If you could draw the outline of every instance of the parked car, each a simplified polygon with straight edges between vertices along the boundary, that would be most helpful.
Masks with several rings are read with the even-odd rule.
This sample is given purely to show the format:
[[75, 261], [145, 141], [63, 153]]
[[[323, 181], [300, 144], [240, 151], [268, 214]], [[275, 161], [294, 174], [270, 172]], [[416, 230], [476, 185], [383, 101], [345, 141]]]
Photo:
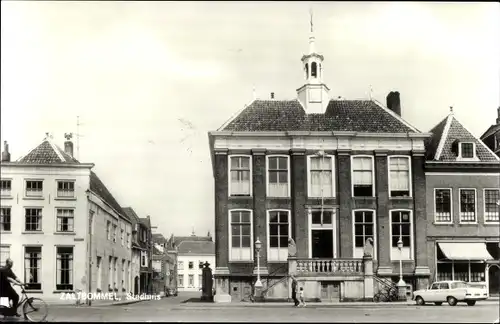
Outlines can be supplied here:
[[440, 281], [438, 282], [434, 282], [428, 289], [416, 290], [413, 294], [412, 298], [416, 303], [418, 305], [423, 305], [427, 303], [433, 303], [439, 306], [444, 302], [447, 302], [450, 306], [454, 306], [459, 302], [465, 302], [470, 306], [474, 306], [478, 300], [485, 300], [489, 297], [484, 286], [475, 287], [463, 281]]

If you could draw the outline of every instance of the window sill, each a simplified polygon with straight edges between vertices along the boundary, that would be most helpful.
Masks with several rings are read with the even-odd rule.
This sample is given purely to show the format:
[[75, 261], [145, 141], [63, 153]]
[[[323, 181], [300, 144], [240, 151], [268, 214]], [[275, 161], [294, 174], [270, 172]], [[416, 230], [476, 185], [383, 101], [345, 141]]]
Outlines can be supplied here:
[[392, 200], [413, 200], [413, 197], [409, 196], [398, 196], [394, 197], [390, 196], [389, 199]]
[[1, 199], [11, 200], [15, 198], [12, 196], [0, 196]]
[[230, 260], [227, 262], [232, 263], [252, 263], [255, 261], [251, 260]]
[[288, 260], [267, 260], [267, 263], [288, 263]]
[[232, 199], [249, 199], [254, 197], [250, 195], [249, 195], [229, 195], [228, 197]]
[[266, 196], [267, 199], [289, 199], [292, 197], [288, 196]]
[[65, 293], [74, 293], [74, 290], [70, 289], [72, 290], [69, 289], [67, 290], [54, 290], [53, 293], [55, 294], [60, 293], [58, 294]]
[[44, 197], [23, 197], [23, 200], [44, 200]]
[[453, 222], [433, 222], [433, 225], [438, 225], [436, 226], [444, 225], [448, 225], [446, 226], [453, 225]]
[[478, 224], [478, 222], [461, 222], [460, 221], [459, 226], [477, 226]]
[[57, 201], [75, 201], [78, 199], [75, 197], [55, 197], [54, 200]]
[[314, 196], [307, 196], [307, 198], [312, 199], [333, 199], [337, 197], [335, 196], [323, 196], [325, 197], [317, 196], [318, 197]]
[[39, 234], [43, 235], [45, 233], [42, 231], [24, 231], [20, 234]]
[[43, 294], [43, 290], [35, 290], [25, 289], [25, 291], [30, 293], [33, 294]]
[[76, 232], [55, 232], [52, 234], [57, 235], [76, 235]]
[[500, 223], [500, 222], [496, 221], [498, 222], [494, 222], [490, 221], [491, 222], [484, 222], [484, 225], [487, 226], [498, 226]]
[[1, 230], [0, 233], [3, 234], [12, 234], [12, 231], [5, 231]]

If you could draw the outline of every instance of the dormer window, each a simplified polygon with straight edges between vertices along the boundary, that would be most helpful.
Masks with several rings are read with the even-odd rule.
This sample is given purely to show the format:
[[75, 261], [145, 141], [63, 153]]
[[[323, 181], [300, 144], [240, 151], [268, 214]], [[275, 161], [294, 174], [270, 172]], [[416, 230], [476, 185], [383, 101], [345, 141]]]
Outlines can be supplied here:
[[471, 142], [462, 142], [460, 143], [459, 144], [459, 157], [462, 158], [467, 159], [471, 159], [475, 158], [475, 143]]

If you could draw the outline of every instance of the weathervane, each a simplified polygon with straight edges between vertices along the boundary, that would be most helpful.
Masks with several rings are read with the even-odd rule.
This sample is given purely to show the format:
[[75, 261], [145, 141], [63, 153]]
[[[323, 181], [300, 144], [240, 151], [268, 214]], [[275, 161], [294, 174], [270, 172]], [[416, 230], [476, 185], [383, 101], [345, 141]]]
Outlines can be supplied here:
[[310, 30], [312, 34], [313, 32], [313, 11], [311, 6], [310, 8]]

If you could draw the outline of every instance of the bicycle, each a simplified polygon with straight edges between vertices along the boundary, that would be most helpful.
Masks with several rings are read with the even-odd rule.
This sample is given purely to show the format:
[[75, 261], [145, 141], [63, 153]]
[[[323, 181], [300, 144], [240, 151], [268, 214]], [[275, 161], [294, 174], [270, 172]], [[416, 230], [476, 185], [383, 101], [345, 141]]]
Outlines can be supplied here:
[[[23, 314], [24, 318], [31, 322], [43, 322], [46, 318], [48, 314], [48, 307], [46, 303], [42, 299], [34, 297], [29, 297], [24, 289], [24, 285], [21, 285], [21, 291], [22, 297], [19, 303], [17, 308], [22, 307]], [[16, 315], [17, 309], [0, 305], [0, 315], [3, 315], [3, 317], [11, 317]], [[41, 316], [40, 319], [36, 319], [33, 315], [30, 315], [34, 313]]]

